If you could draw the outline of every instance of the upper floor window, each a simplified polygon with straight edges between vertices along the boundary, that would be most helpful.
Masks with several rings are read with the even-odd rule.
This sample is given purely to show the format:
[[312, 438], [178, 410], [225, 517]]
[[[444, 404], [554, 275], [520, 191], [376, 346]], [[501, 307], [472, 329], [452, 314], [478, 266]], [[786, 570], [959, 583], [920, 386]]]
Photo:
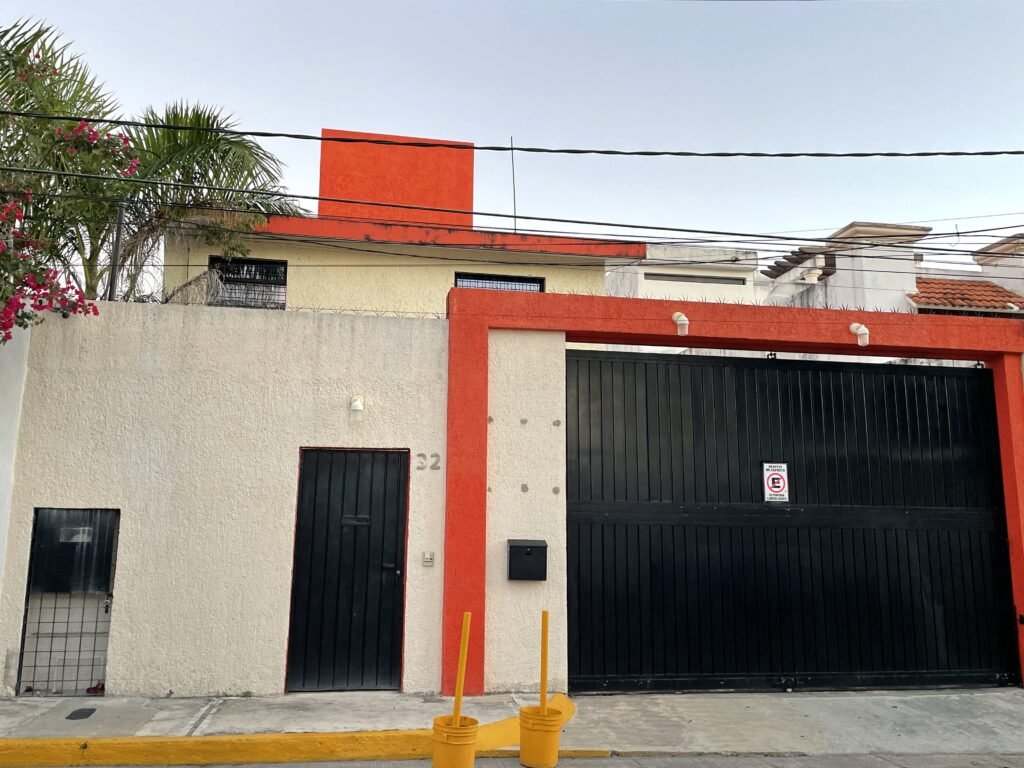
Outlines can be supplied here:
[[545, 279], [541, 277], [525, 277], [505, 275], [467, 273], [456, 272], [455, 277], [455, 287], [479, 288], [497, 290], [528, 292], [545, 292]]
[[278, 309], [286, 309], [287, 262], [260, 259], [238, 258], [226, 259], [221, 257], [211, 256], [209, 260], [209, 269], [217, 273], [222, 284], [219, 296], [211, 303], [222, 306], [227, 306]]
[[644, 272], [644, 278], [648, 280], [672, 282], [697, 283], [731, 285], [746, 285], [746, 278], [738, 277], [661, 273]]

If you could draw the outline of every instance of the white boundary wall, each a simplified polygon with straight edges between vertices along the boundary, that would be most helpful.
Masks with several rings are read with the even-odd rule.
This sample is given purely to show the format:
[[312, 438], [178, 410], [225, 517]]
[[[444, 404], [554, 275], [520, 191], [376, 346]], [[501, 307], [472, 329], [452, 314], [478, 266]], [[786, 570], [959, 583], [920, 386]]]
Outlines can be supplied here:
[[[566, 522], [565, 341], [563, 333], [507, 331], [492, 331], [489, 342], [489, 382], [485, 686], [486, 691], [515, 691], [538, 690], [539, 676], [540, 613], [545, 609], [550, 610], [550, 672], [552, 689], [567, 690]], [[507, 539], [544, 539], [547, 543], [547, 581], [508, 581], [507, 576]]]
[[[447, 359], [447, 321], [220, 308], [138, 305], [102, 305], [99, 318], [50, 318], [32, 332], [14, 479], [7, 553], [0, 603], [0, 651], [4, 653], [6, 695], [11, 695], [21, 634], [33, 510], [36, 506], [119, 508], [121, 518], [106, 688], [109, 694], [185, 695], [282, 693], [284, 684], [299, 457], [301, 447], [404, 448], [412, 452], [403, 683], [406, 691], [435, 691], [439, 688], [443, 564]], [[441, 471], [417, 470], [416, 453], [440, 454]], [[348, 405], [353, 394], [364, 396], [367, 410], [361, 423], [351, 420]], [[435, 567], [421, 566], [423, 551], [436, 552]]]

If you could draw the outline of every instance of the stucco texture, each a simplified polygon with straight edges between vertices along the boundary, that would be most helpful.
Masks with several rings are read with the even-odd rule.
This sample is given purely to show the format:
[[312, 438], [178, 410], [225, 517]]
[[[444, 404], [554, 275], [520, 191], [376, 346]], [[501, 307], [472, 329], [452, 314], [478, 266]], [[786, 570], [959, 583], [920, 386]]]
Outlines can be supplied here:
[[3, 569], [13, 478], [16, 445], [27, 366], [30, 333], [30, 329], [15, 329], [11, 340], [0, 348], [0, 590], [3, 583]]
[[[566, 522], [565, 482], [566, 472], [565, 421], [565, 334], [542, 332], [491, 331], [489, 343], [489, 386], [485, 683], [486, 691], [536, 691], [539, 686], [539, 658], [541, 610], [550, 611], [550, 688], [567, 690]], [[509, 581], [507, 577], [507, 539], [544, 539], [547, 543], [547, 581]]]
[[[439, 690], [444, 502], [444, 471], [416, 470], [416, 453], [445, 455], [447, 364], [447, 321], [201, 307], [104, 304], [98, 318], [51, 319], [33, 331], [14, 479], [6, 570], [0, 601], [0, 646], [7, 659], [7, 695], [11, 695], [11, 657], [19, 649], [33, 511], [36, 507], [101, 507], [121, 510], [106, 688], [108, 694], [189, 695], [282, 693], [284, 684], [300, 447], [407, 448], [413, 455], [410, 489], [403, 688], [410, 691]], [[366, 414], [360, 423], [350, 419], [349, 402], [354, 393], [365, 397]], [[437, 552], [438, 564], [430, 569], [420, 564], [422, 551]]]
[[[288, 241], [253, 240], [248, 257], [288, 261], [286, 307], [293, 309], [347, 310], [445, 313], [448, 292], [454, 285], [455, 271], [546, 278], [546, 292], [603, 295], [605, 266], [601, 259], [594, 257], [564, 258], [572, 263], [555, 266], [546, 263], [560, 258], [554, 256], [478, 249], [419, 246], [359, 244], [348, 249], [343, 242], [322, 245]], [[207, 269], [211, 248], [198, 239], [173, 238], [168, 240], [164, 280], [166, 293]]]

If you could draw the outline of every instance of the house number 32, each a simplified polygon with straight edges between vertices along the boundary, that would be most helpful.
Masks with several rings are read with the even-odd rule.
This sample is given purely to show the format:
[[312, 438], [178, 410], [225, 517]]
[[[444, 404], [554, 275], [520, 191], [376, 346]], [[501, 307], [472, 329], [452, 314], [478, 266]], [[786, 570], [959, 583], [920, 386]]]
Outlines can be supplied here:
[[416, 470], [440, 470], [440, 455], [437, 453], [433, 453], [428, 455], [424, 453], [417, 453], [416, 456], [417, 459]]

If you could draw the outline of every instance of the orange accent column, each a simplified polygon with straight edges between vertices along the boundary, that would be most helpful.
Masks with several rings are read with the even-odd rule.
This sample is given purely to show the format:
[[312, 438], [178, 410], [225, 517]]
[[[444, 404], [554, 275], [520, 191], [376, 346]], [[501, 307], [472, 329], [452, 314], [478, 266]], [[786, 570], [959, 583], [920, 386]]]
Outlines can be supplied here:
[[488, 329], [485, 319], [449, 312], [449, 342], [446, 480], [446, 502], [442, 644], [442, 694], [454, 694], [460, 646], [461, 618], [464, 612], [471, 612], [479, 629], [471, 635], [464, 687], [466, 695], [482, 695], [484, 687], [484, 664], [486, 548], [486, 505], [488, 378]]
[[1008, 532], [1012, 585], [1021, 669], [1024, 678], [1024, 626], [1020, 622], [1020, 617], [1024, 612], [1024, 378], [1021, 371], [1021, 355], [1007, 354], [995, 358], [991, 364], [994, 380], [1006, 517]]

